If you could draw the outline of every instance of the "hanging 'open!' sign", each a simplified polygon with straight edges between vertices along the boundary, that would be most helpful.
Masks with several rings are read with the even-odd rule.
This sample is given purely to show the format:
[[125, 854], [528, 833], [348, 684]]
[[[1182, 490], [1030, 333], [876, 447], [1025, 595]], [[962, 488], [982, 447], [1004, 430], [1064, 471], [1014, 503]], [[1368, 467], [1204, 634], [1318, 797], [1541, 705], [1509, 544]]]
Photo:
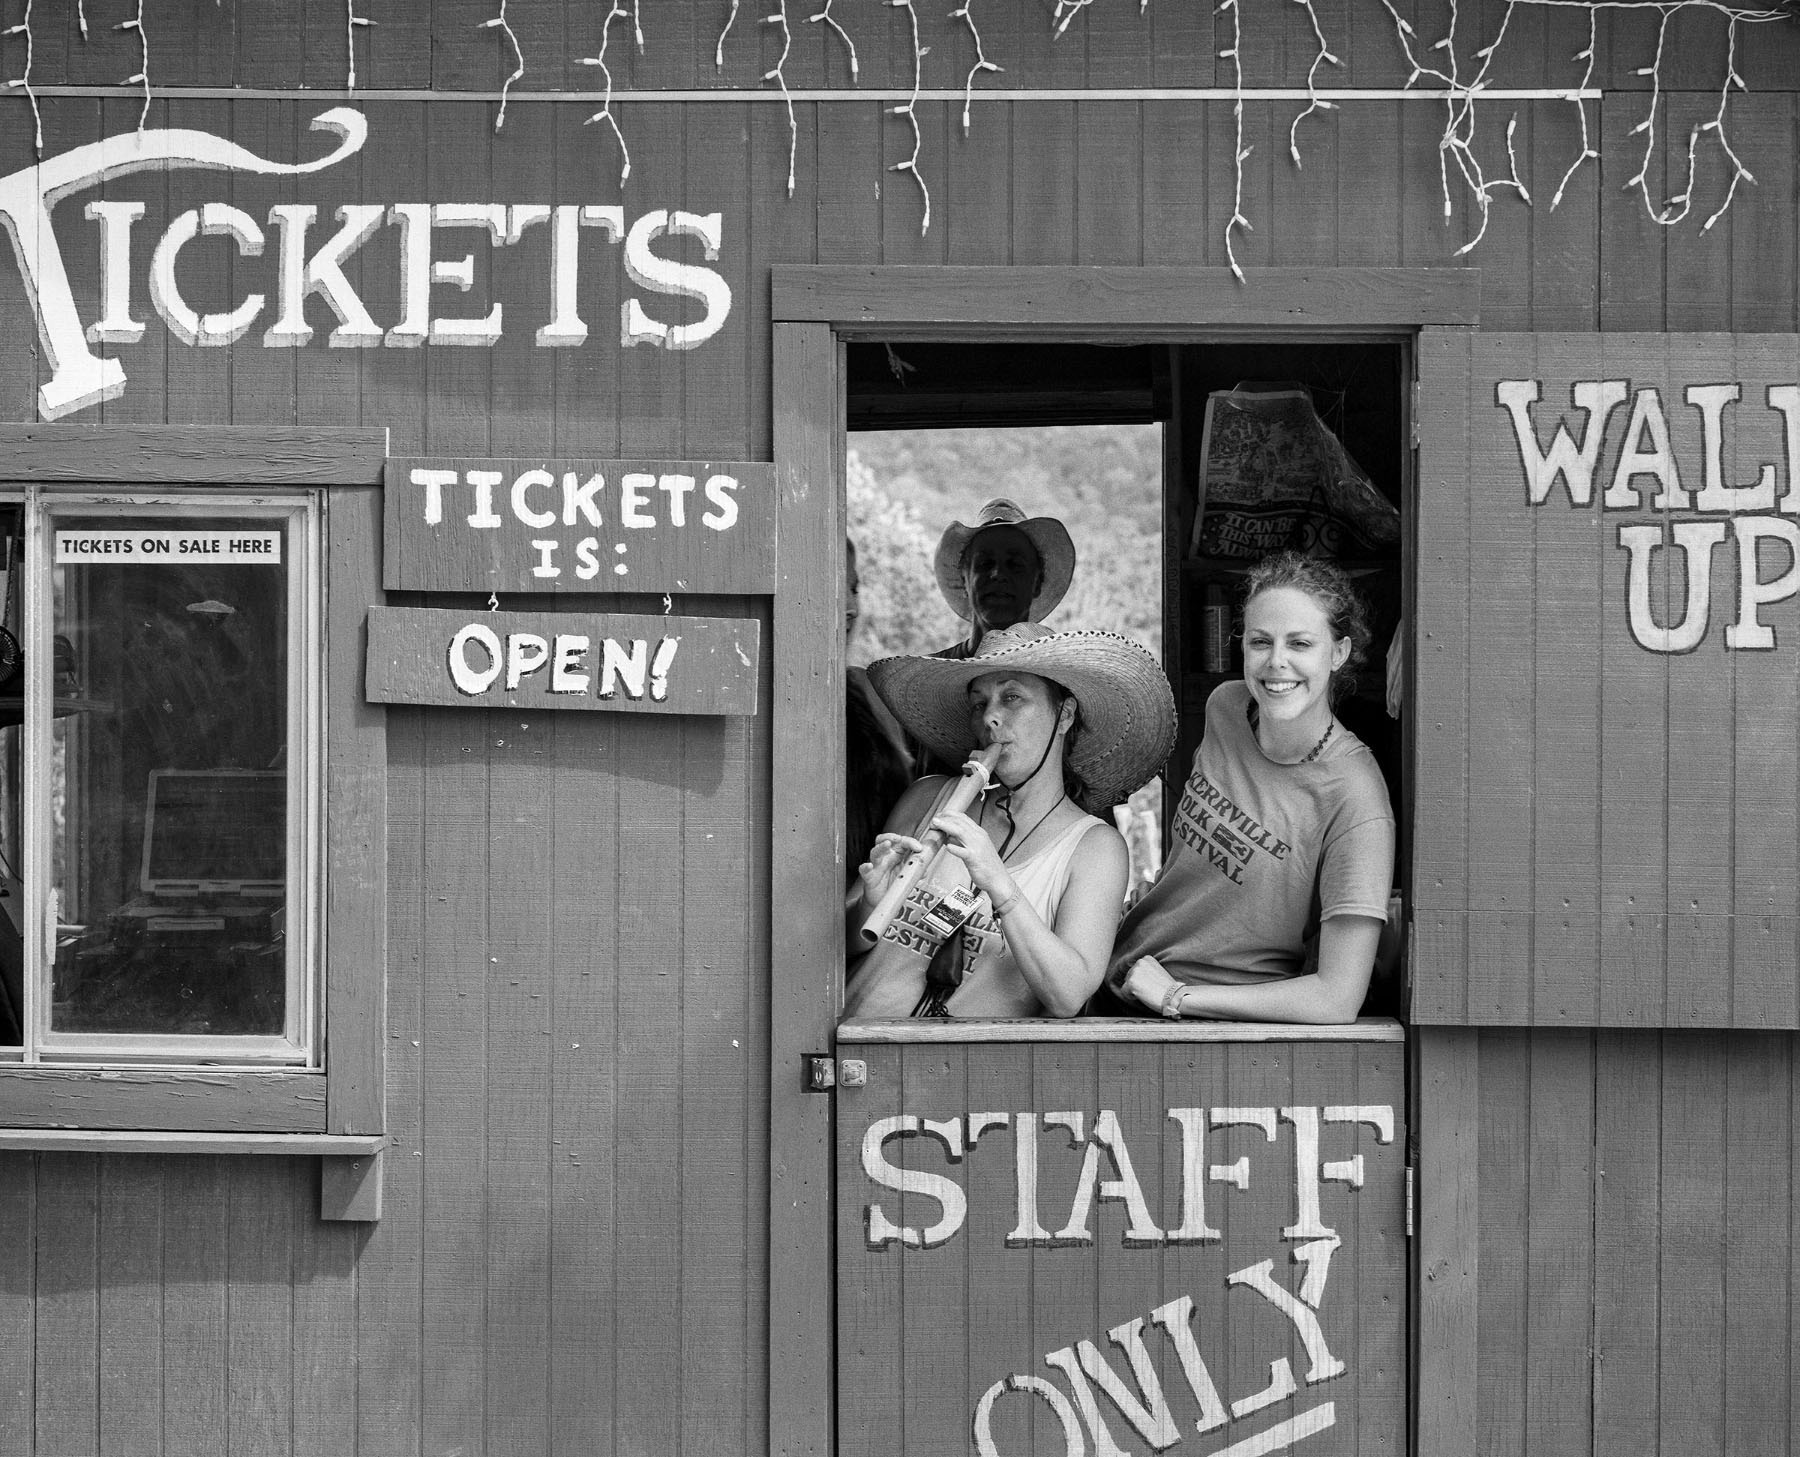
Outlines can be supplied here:
[[373, 607], [369, 613], [366, 694], [370, 702], [446, 706], [674, 713], [700, 715], [754, 715], [757, 705], [759, 625], [756, 620], [620, 614], [490, 612], [470, 610]]

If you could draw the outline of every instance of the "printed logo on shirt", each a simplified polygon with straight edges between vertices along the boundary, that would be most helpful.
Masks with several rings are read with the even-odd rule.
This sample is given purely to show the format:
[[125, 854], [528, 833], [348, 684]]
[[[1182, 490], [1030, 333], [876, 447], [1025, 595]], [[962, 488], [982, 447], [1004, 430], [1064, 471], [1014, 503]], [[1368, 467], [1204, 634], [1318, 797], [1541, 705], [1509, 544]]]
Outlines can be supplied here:
[[1180, 839], [1234, 884], [1244, 885], [1244, 871], [1259, 851], [1277, 862], [1285, 859], [1291, 847], [1254, 819], [1198, 771], [1187, 784], [1175, 818], [1174, 831]]
[[[894, 919], [883, 933], [881, 939], [928, 958], [934, 955], [944, 939], [939, 923], [931, 914], [942, 898], [942, 892], [927, 886], [915, 886], [905, 899]], [[967, 956], [971, 963], [985, 947], [987, 937], [998, 932], [997, 923], [986, 913], [985, 901], [963, 923]]]

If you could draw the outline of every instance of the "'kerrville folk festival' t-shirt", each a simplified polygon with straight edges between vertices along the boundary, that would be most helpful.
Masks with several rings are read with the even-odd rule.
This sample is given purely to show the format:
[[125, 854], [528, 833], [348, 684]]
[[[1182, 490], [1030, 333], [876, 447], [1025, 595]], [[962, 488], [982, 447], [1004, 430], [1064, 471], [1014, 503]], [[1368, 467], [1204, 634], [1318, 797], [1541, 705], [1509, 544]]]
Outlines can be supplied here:
[[1252, 981], [1301, 974], [1311, 939], [1325, 919], [1348, 913], [1387, 920], [1395, 827], [1384, 778], [1369, 748], [1341, 725], [1316, 761], [1282, 765], [1265, 757], [1248, 720], [1249, 690], [1240, 680], [1218, 686], [1207, 702], [1205, 733], [1172, 826], [1171, 849], [1159, 878], [1123, 921], [1112, 960], [1115, 981], [1139, 956], [1152, 955], [1174, 977], [1191, 984]]

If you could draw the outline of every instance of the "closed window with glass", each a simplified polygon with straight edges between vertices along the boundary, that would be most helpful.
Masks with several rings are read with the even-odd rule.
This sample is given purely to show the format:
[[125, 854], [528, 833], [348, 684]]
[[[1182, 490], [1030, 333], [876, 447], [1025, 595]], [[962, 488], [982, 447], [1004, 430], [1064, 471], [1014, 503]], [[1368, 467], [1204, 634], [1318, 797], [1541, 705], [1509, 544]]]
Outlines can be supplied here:
[[316, 504], [308, 497], [165, 495], [124, 499], [41, 490], [0, 507], [6, 636], [0, 646], [0, 1025], [25, 1061], [315, 1064], [317, 605]]

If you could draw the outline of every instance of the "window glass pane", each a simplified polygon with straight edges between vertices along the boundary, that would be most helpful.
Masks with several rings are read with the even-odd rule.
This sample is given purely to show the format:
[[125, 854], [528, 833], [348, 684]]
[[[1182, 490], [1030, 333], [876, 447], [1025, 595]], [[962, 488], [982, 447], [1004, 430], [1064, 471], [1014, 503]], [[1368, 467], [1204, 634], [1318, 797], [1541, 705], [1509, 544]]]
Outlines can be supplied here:
[[46, 915], [55, 923], [49, 1024], [53, 1033], [279, 1036], [286, 1030], [290, 984], [288, 968], [289, 566], [294, 543], [286, 517], [165, 512], [129, 517], [63, 511], [52, 515], [53, 664], [49, 800], [50, 896]]

